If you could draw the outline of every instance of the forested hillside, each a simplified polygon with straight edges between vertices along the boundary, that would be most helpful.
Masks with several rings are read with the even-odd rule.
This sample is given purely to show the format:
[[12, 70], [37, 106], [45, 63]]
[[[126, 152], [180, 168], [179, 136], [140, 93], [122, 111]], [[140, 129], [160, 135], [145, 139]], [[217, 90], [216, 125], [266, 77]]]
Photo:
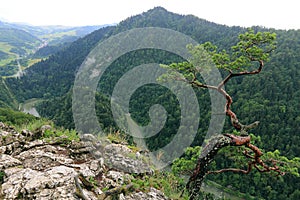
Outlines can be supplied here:
[[41, 42], [40, 39], [35, 36], [34, 36], [27, 32], [22, 30], [10, 28], [0, 28], [0, 42], [2, 43], [6, 43], [6, 44], [18, 47], [22, 47], [25, 49], [31, 49], [35, 47], [36, 46], [32, 46], [36, 43]]
[[18, 104], [15, 98], [8, 87], [7, 86], [4, 79], [0, 77], [0, 107], [3, 108], [12, 108], [16, 109], [18, 108]]
[[[203, 43], [209, 41], [223, 49], [227, 49], [235, 43], [239, 34], [245, 32], [246, 28], [223, 26], [191, 16], [184, 16], [168, 12], [162, 8], [157, 8], [125, 20], [116, 26], [102, 28], [76, 41], [64, 49], [54, 54], [47, 59], [34, 65], [26, 70], [26, 75], [18, 79], [8, 78], [4, 80], [10, 91], [10, 95], [3, 96], [0, 100], [3, 105], [12, 107], [10, 100], [14, 95], [20, 103], [31, 98], [40, 98], [45, 100], [39, 107], [39, 112], [43, 116], [52, 118], [58, 125], [70, 128], [74, 128], [71, 109], [71, 91], [77, 70], [88, 54], [98, 42], [104, 40], [110, 36], [132, 28], [147, 27], [161, 27], [175, 30], [190, 36], [199, 43]], [[229, 82], [226, 89], [232, 96], [234, 102], [232, 106], [243, 123], [249, 123], [258, 120], [262, 123], [252, 132], [261, 138], [261, 145], [267, 151], [273, 151], [277, 149], [285, 156], [289, 158], [300, 156], [299, 136], [300, 128], [300, 68], [300, 30], [276, 30], [259, 27], [252, 27], [257, 31], [269, 31], [277, 33], [277, 48], [261, 74], [256, 76], [240, 77]], [[102, 118], [101, 125], [108, 127], [114, 126], [108, 98], [112, 93], [112, 89], [122, 74], [139, 64], [152, 62], [168, 64], [181, 61], [183, 59], [162, 51], [148, 49], [141, 51], [131, 52], [121, 57], [113, 63], [109, 70], [104, 73], [103, 78], [99, 84], [103, 89], [96, 97], [96, 105], [98, 117]], [[238, 174], [222, 174], [211, 178], [225, 186], [232, 187], [237, 190], [266, 199], [298, 199], [300, 184], [299, 178], [289, 175], [278, 177], [253, 172], [250, 176], [244, 175], [242, 180]], [[150, 148], [155, 149], [166, 144], [172, 138], [178, 127], [178, 105], [174, 96], [163, 88], [148, 85], [137, 91], [131, 101], [131, 111], [134, 119], [141, 124], [146, 124], [148, 119], [147, 113], [150, 106], [157, 103], [164, 105], [166, 110], [174, 113], [168, 115], [167, 125], [162, 132], [148, 141]], [[193, 145], [201, 145], [208, 126], [210, 115], [209, 107], [210, 103], [208, 93], [203, 91], [197, 91], [201, 112], [206, 114], [201, 120], [198, 134], [194, 141]], [[225, 165], [229, 162], [220, 158], [221, 163]], [[227, 125], [224, 131], [230, 131]]]

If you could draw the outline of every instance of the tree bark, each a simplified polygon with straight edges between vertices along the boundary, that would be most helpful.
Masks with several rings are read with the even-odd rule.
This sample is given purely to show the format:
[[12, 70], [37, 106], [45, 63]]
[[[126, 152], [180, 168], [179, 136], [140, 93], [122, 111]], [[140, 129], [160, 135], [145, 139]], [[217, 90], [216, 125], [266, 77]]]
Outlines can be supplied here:
[[204, 148], [201, 153], [196, 166], [186, 186], [187, 191], [188, 189], [189, 195], [189, 199], [194, 200], [192, 199], [197, 199], [200, 194], [200, 189], [205, 176], [207, 174], [209, 165], [213, 160], [218, 151], [222, 148], [226, 146], [229, 146], [231, 142], [230, 138], [224, 135], [218, 135], [210, 140], [209, 142]]
[[[189, 197], [190, 200], [198, 199], [199, 195], [201, 195], [200, 189], [204, 179], [207, 174], [216, 174], [226, 172], [231, 172], [247, 174], [255, 167], [259, 172], [265, 172], [274, 171], [278, 173], [279, 175], [283, 175], [285, 173], [282, 173], [277, 165], [275, 160], [272, 160], [272, 166], [268, 166], [261, 158], [263, 154], [259, 148], [254, 145], [250, 143], [251, 139], [250, 136], [239, 136], [231, 134], [222, 134], [224, 135], [219, 135], [211, 139], [202, 151], [197, 163], [196, 167], [193, 172], [186, 186], [190, 196]], [[248, 163], [248, 167], [246, 170], [242, 169], [229, 168], [216, 171], [208, 171], [209, 164], [213, 161], [215, 156], [218, 152], [218, 151], [227, 146], [244, 146], [252, 151], [254, 155], [249, 155], [247, 151], [243, 152], [246, 157], [252, 159]]]

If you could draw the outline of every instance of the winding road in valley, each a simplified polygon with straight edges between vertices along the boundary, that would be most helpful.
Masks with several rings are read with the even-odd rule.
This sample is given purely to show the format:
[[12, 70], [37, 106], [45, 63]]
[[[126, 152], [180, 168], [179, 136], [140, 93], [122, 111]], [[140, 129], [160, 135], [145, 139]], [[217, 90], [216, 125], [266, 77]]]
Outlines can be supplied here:
[[21, 65], [19, 61], [19, 57], [17, 60], [18, 70], [16, 73], [16, 74], [13, 75], [13, 77], [17, 78], [21, 78], [19, 77], [23, 76], [24, 73], [22, 69]]

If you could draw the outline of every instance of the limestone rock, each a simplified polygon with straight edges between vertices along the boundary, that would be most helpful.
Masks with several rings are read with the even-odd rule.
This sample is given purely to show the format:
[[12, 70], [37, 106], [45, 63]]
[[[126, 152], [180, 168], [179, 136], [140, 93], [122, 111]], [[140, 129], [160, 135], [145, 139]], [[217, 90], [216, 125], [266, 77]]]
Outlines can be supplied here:
[[5, 169], [12, 167], [19, 166], [17, 165], [22, 165], [22, 162], [20, 160], [16, 159], [9, 155], [5, 154], [0, 154], [0, 170]]
[[169, 199], [165, 197], [163, 193], [158, 190], [154, 189], [155, 188], [150, 188], [150, 192], [146, 193], [140, 192], [134, 193], [127, 196], [123, 197], [124, 200], [147, 200], [145, 199], [150, 200], [165, 200]]
[[[57, 199], [76, 200], [81, 198], [93, 200], [101, 199], [101, 195], [104, 196], [103, 188], [109, 189], [118, 188], [129, 183], [133, 178], [132, 173], [137, 174], [142, 174], [152, 172], [149, 163], [145, 162], [142, 154], [134, 152], [125, 145], [110, 143], [108, 140], [98, 141], [94, 135], [89, 134], [83, 135], [80, 141], [74, 141], [65, 144], [59, 141], [64, 141], [64, 135], [60, 138], [43, 139], [43, 133], [47, 130], [51, 130], [52, 126], [44, 126], [39, 130], [32, 132], [27, 130], [23, 130], [19, 133], [11, 127], [0, 122], [0, 171], [4, 175], [4, 179], [0, 187], [0, 199], [10, 200], [17, 199], [35, 199], [48, 200]], [[147, 193], [133, 191], [125, 194], [118, 194], [119, 199], [156, 199], [158, 200], [167, 198], [159, 191], [153, 188]]]
[[126, 146], [118, 144], [111, 144], [106, 146], [104, 150], [105, 152], [104, 157], [106, 158], [107, 162], [112, 168], [127, 172], [128, 173], [140, 174], [147, 173], [151, 174], [153, 172], [149, 165], [142, 160], [137, 158], [136, 159], [136, 154], [130, 149]]

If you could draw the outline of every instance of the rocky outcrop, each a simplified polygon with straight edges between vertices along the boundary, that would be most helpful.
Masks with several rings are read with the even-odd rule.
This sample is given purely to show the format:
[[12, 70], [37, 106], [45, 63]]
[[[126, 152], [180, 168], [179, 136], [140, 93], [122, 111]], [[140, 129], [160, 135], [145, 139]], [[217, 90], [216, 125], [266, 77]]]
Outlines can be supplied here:
[[86, 199], [114, 199], [131, 200], [146, 199], [159, 200], [167, 199], [163, 193], [157, 189], [151, 188], [146, 191], [140, 191], [133, 187], [132, 181], [135, 175], [142, 176], [146, 174], [150, 175], [154, 173], [149, 164], [149, 159], [139, 152], [134, 152], [125, 145], [115, 144], [106, 139], [98, 140], [94, 135], [88, 134], [82, 136], [81, 140], [77, 141], [67, 141], [65, 136], [50, 138], [43, 137], [44, 131], [52, 128], [48, 126], [33, 132], [26, 130], [19, 132], [12, 128], [0, 122], [0, 179], [1, 183], [0, 192], [0, 199]]

